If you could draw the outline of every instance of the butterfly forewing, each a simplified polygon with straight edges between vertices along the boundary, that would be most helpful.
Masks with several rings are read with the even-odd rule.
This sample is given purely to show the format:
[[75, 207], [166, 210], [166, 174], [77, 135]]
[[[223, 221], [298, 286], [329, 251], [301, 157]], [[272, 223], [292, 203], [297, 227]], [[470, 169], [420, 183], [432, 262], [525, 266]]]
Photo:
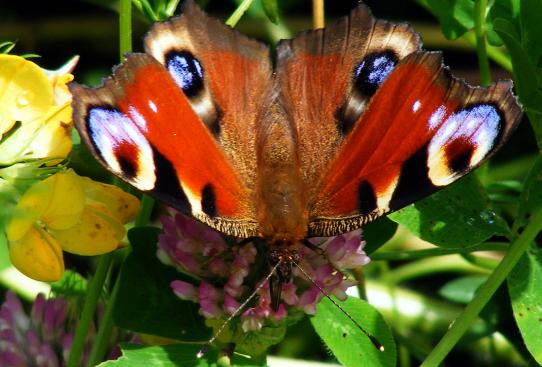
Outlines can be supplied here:
[[341, 142], [350, 131], [383, 79], [395, 66], [399, 60], [420, 48], [419, 36], [406, 24], [396, 24], [374, 19], [366, 5], [360, 4], [348, 17], [344, 17], [324, 29], [303, 32], [293, 39], [281, 41], [277, 48], [277, 75], [281, 101], [296, 129], [303, 179], [310, 195], [314, 196], [323, 172], [328, 166]]
[[463, 81], [453, 78], [443, 66], [440, 55], [436, 53], [416, 52], [403, 59], [380, 86], [342, 145], [338, 149], [331, 164], [324, 174], [310, 208], [311, 225], [309, 233], [316, 235], [333, 235], [343, 231], [353, 229], [385, 213], [399, 209], [453, 182], [476, 167], [491, 155], [519, 122], [521, 111], [512, 93], [510, 82], [499, 82], [488, 88], [471, 88]]
[[253, 235], [256, 226], [251, 223], [252, 210], [249, 205], [249, 193], [210, 131], [193, 110], [186, 97], [165, 68], [152, 57], [146, 54], [131, 54], [125, 62], [103, 86], [95, 90], [75, 85], [70, 88], [75, 97], [74, 120], [82, 137], [90, 147], [96, 157], [112, 172], [136, 187], [203, 221], [216, 228], [241, 236]]

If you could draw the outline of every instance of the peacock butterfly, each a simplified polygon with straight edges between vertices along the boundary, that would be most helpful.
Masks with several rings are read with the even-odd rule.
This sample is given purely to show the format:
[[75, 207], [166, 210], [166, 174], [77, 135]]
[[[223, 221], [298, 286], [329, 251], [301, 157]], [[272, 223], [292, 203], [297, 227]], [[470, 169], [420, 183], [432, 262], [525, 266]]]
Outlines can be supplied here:
[[303, 32], [293, 39], [281, 41], [277, 47], [276, 65], [273, 69], [268, 47], [239, 33], [207, 15], [191, 0], [186, 0], [181, 16], [154, 25], [145, 39], [145, 53], [132, 53], [98, 89], [71, 84], [75, 126], [95, 157], [111, 172], [142, 191], [228, 235], [244, 238], [261, 237], [269, 244], [269, 263], [276, 269], [276, 280], [272, 286], [272, 299], [280, 299], [281, 285], [289, 280], [299, 247], [311, 236], [333, 236], [355, 229], [387, 213], [399, 209], [448, 185], [475, 168], [492, 155], [510, 135], [520, 120], [521, 110], [511, 90], [512, 81], [500, 81], [487, 88], [473, 87], [453, 77], [442, 63], [440, 53], [422, 51], [419, 37], [408, 24], [396, 24], [374, 19], [366, 6], [360, 4], [350, 14], [325, 28]]

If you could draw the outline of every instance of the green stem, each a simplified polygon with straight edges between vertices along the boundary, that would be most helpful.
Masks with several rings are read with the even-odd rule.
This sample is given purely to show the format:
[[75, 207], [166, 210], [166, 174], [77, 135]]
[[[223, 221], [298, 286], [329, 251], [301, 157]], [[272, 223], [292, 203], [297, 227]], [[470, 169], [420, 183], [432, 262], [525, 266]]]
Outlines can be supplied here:
[[[96, 307], [108, 273], [114, 258], [114, 251], [101, 256], [99, 260], [95, 275], [89, 282], [82, 315], [77, 328], [68, 362], [68, 367], [74, 367], [78, 366], [81, 359], [81, 354], [84, 348], [85, 342], [90, 324], [96, 312]], [[124, 53], [132, 51], [131, 0], [121, 0], [119, 6], [119, 38], [120, 59], [124, 59]], [[100, 331], [95, 338], [91, 358], [89, 365], [95, 365], [96, 358], [99, 358], [102, 350], [104, 350], [109, 340], [110, 332], [107, 332], [107, 328], [111, 329], [112, 327], [111, 315], [107, 316], [104, 315], [103, 325], [100, 327]], [[107, 307], [106, 314], [112, 312], [114, 301], [115, 289], [112, 296], [109, 300]], [[111, 325], [107, 326], [109, 322]]]
[[252, 3], [253, 0], [243, 0], [239, 6], [238, 6], [225, 23], [227, 25], [233, 28], [236, 26], [240, 19], [243, 15], [248, 9]]
[[119, 46], [120, 58], [121, 62], [124, 59], [125, 53], [132, 51], [132, 15], [131, 0], [120, 0], [119, 9]]
[[391, 251], [377, 252], [371, 255], [370, 257], [372, 261], [389, 261], [408, 260], [412, 260], [429, 257], [441, 256], [453, 254], [467, 254], [472, 252], [485, 251], [504, 251], [508, 249], [508, 245], [505, 243], [487, 242], [474, 247], [458, 248], [432, 248], [408, 251]]
[[487, 269], [481, 268], [473, 265], [459, 256], [455, 255], [450, 255], [446, 256], [443, 256], [436, 260], [432, 258], [424, 259], [409, 263], [395, 269], [388, 274], [388, 280], [393, 282], [395, 284], [411, 279], [438, 273], [449, 272], [459, 272], [481, 274], [488, 274]]
[[487, 7], [487, 0], [475, 0], [474, 14], [476, 42], [476, 46], [479, 64], [480, 74], [480, 80], [482, 85], [487, 85], [491, 84], [491, 78], [489, 62], [486, 45], [486, 30], [485, 26]]
[[367, 300], [366, 287], [366, 280], [364, 272], [362, 267], [352, 269], [352, 273], [357, 282], [357, 287], [359, 295], [360, 298], [366, 301]]
[[103, 360], [105, 356], [110, 338], [111, 333], [114, 325], [112, 316], [115, 302], [118, 292], [119, 282], [117, 281], [109, 298], [105, 312], [99, 326], [95, 341], [92, 346], [87, 364], [87, 367], [91, 367], [95, 366]]
[[97, 304], [103, 288], [104, 282], [110, 266], [114, 257], [114, 251], [100, 256], [97, 268], [93, 278], [89, 282], [86, 294], [83, 310], [78, 324], [76, 330], [67, 365], [69, 367], [78, 367], [80, 363], [82, 353], [84, 348], [87, 335], [89, 328], [95, 314]]
[[523, 232], [511, 246], [509, 251], [491, 274], [485, 283], [479, 288], [471, 302], [467, 306], [452, 325], [448, 331], [422, 364], [421, 367], [428, 367], [437, 366], [440, 364], [463, 335], [469, 328], [480, 312], [496, 291], [525, 252], [530, 244], [542, 229], [542, 210], [538, 210], [533, 216]]
[[141, 201], [141, 209], [137, 217], [136, 217], [134, 225], [137, 227], [146, 225], [150, 222], [150, 218], [152, 213], [153, 206], [155, 201], [151, 197], [147, 195], [143, 195]]
[[489, 258], [490, 257], [477, 256], [470, 254], [462, 254], [462, 257], [469, 262], [474, 265], [487, 269], [491, 271], [495, 269], [495, 267], [499, 264], [500, 260]]

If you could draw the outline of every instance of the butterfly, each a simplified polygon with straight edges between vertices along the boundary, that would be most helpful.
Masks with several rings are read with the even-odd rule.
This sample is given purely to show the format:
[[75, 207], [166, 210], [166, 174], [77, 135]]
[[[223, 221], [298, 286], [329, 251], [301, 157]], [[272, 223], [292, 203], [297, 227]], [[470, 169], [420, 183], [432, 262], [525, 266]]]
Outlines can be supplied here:
[[484, 162], [503, 144], [520, 121], [522, 111], [513, 94], [511, 81], [500, 81], [487, 88], [473, 87], [453, 77], [443, 64], [440, 53], [422, 51], [420, 38], [409, 25], [376, 20], [365, 5], [360, 4], [351, 13], [325, 28], [302, 32], [293, 39], [279, 41], [274, 66], [267, 46], [243, 35], [204, 13], [192, 0], [186, 0], [180, 16], [154, 24], [144, 40], [145, 53], [131, 53], [103, 84], [95, 89], [72, 83], [74, 125], [96, 159], [107, 169], [131, 185], [225, 234], [242, 238], [262, 238], [267, 242], [269, 263], [276, 268], [276, 279], [271, 288], [272, 298], [279, 299], [282, 284], [289, 281], [299, 248], [310, 237], [332, 236], [351, 231], [385, 214], [402, 208], [452, 183]]

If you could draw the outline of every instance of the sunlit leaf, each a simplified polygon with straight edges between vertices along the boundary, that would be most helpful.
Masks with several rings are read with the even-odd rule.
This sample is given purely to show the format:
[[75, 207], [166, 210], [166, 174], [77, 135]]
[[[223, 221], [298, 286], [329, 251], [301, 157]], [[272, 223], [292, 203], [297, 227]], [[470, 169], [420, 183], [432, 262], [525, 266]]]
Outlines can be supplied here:
[[446, 247], [467, 247], [480, 243], [497, 234], [504, 234], [507, 230], [504, 220], [490, 208], [487, 194], [475, 175], [471, 174], [451, 186], [397, 212], [389, 215], [389, 218], [403, 225], [420, 238], [439, 246]]
[[382, 316], [372, 306], [358, 298], [350, 297], [345, 302], [338, 301], [343, 308], [369, 333], [375, 337], [384, 347], [385, 351], [379, 351], [366, 335], [334, 305], [326, 297], [317, 305], [317, 313], [311, 320], [315, 330], [342, 365], [349, 367], [396, 366], [396, 351], [395, 344], [390, 331]]
[[542, 286], [542, 252], [539, 248], [533, 247], [524, 254], [511, 273], [507, 282], [515, 319], [527, 348], [537, 362], [542, 364], [542, 335]]
[[237, 355], [233, 356], [231, 363], [227, 364], [217, 362], [218, 354], [216, 350], [210, 350], [203, 358], [197, 358], [196, 354], [201, 346], [186, 344], [175, 344], [177, 345], [157, 346], [123, 345], [121, 349], [122, 355], [117, 361], [108, 361], [100, 364], [100, 367], [177, 367], [181, 366], [198, 367], [217, 367], [227, 365], [233, 367], [237, 366], [252, 367], [262, 367], [266, 365], [265, 363], [256, 363], [247, 358]]

